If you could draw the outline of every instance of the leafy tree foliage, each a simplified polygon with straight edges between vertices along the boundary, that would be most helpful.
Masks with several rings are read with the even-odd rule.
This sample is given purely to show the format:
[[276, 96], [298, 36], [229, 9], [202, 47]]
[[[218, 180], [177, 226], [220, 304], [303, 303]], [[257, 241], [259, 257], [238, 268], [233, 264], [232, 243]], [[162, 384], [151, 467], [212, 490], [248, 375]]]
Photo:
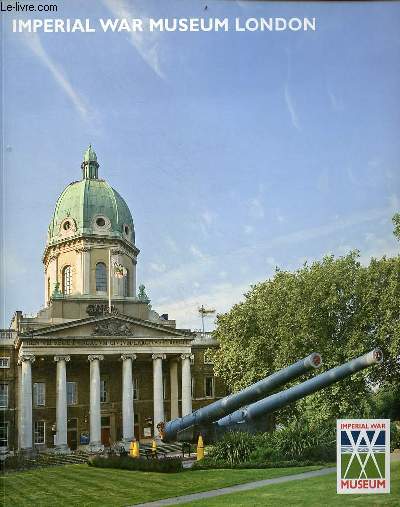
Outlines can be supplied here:
[[395, 237], [399, 240], [400, 240], [400, 213], [396, 213], [393, 217], [392, 220], [395, 227], [394, 232]]
[[373, 259], [368, 266], [360, 265], [358, 252], [354, 251], [343, 257], [326, 256], [322, 260], [303, 267], [294, 272], [277, 270], [273, 278], [253, 286], [245, 296], [245, 301], [234, 306], [228, 313], [218, 316], [215, 335], [221, 347], [214, 355], [214, 366], [216, 375], [221, 377], [233, 390], [238, 390], [292, 363], [314, 351], [321, 352], [325, 364], [319, 371], [323, 371], [345, 362], [378, 346], [382, 348], [385, 360], [382, 366], [368, 368], [277, 413], [278, 422], [284, 422], [296, 415], [303, 414], [315, 423], [342, 416], [351, 417], [372, 416], [369, 402], [371, 387], [382, 383], [400, 387], [400, 256], [392, 258]]

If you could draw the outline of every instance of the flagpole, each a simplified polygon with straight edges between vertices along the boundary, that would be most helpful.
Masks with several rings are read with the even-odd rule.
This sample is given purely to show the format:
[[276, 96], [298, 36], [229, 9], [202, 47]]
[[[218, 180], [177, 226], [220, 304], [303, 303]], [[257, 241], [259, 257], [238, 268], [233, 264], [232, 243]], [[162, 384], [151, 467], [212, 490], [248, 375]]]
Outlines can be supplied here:
[[109, 250], [109, 262], [108, 281], [108, 288], [109, 286], [108, 295], [108, 300], [109, 312], [111, 315], [111, 289], [112, 291], [111, 284], [112, 279], [111, 272], [111, 247]]

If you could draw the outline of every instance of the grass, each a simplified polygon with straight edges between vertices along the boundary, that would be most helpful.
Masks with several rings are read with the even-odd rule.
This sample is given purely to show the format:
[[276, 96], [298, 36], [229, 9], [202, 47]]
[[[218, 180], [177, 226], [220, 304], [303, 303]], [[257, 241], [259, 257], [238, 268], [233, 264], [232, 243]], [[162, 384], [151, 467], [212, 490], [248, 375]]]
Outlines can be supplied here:
[[91, 506], [102, 507], [116, 507], [215, 489], [262, 479], [272, 478], [322, 468], [317, 466], [275, 469], [241, 470], [209, 470], [187, 471], [171, 474], [93, 468], [86, 465], [71, 465], [67, 466], [33, 470], [8, 474], [2, 477], [0, 505], [24, 507], [55, 507], [72, 506], [87, 507]]
[[360, 506], [364, 507], [381, 506], [400, 506], [400, 461], [391, 464], [391, 494], [365, 495], [337, 495], [336, 490], [336, 474], [330, 474], [326, 476], [299, 481], [285, 483], [281, 485], [272, 485], [250, 491], [227, 495], [189, 503], [181, 504], [182, 507], [219, 507], [224, 506], [235, 507], [258, 507], [263, 506], [286, 507], [292, 506], [301, 507], [325, 507], [336, 506], [345, 507]]

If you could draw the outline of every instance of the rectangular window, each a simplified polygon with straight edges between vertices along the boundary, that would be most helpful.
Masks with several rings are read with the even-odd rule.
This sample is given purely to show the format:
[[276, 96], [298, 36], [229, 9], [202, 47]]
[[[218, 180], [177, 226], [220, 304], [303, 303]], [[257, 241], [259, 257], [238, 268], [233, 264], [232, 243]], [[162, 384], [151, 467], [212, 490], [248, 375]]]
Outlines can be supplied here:
[[193, 400], [195, 397], [195, 378], [193, 377], [191, 377], [191, 394]]
[[67, 405], [76, 405], [77, 403], [77, 382], [67, 382]]
[[108, 393], [107, 389], [108, 389], [107, 381], [104, 379], [103, 378], [100, 382], [100, 399], [101, 403], [104, 403], [108, 401]]
[[7, 408], [8, 406], [8, 384], [4, 383], [1, 383], [0, 386], [0, 408]]
[[212, 365], [213, 363], [212, 355], [212, 351], [209, 349], [208, 349], [204, 351], [204, 364], [208, 364]]
[[4, 369], [5, 368], [9, 368], [10, 366], [10, 357], [0, 357], [0, 368]]
[[133, 379], [133, 398], [134, 400], [138, 400], [139, 398], [139, 384], [138, 380], [140, 380], [136, 377], [134, 378]]
[[0, 447], [8, 447], [8, 422], [2, 421], [0, 423]]
[[45, 406], [45, 383], [34, 383], [33, 386], [33, 393], [34, 405], [37, 406]]
[[45, 421], [35, 421], [34, 426], [34, 443], [37, 444], [44, 444], [45, 442]]
[[208, 376], [209, 377], [205, 377], [204, 385], [205, 395], [206, 398], [214, 398], [214, 377]]

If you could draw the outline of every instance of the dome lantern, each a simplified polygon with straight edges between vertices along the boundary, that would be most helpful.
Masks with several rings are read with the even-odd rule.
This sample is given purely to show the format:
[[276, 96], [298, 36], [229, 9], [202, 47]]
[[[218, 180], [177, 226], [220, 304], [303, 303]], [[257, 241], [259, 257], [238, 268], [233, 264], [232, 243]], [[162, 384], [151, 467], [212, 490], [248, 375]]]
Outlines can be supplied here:
[[99, 165], [97, 161], [97, 156], [91, 144], [90, 144], [87, 150], [85, 151], [83, 161], [81, 165], [83, 179], [98, 179], [98, 169]]

